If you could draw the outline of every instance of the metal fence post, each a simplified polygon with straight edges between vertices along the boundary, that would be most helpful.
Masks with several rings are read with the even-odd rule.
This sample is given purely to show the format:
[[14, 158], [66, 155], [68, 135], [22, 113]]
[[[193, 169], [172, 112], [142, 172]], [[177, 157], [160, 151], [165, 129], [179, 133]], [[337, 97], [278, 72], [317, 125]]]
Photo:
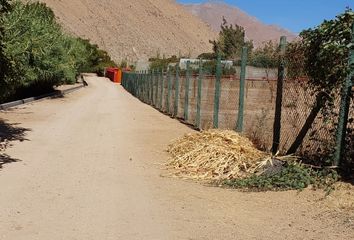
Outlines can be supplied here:
[[189, 120], [189, 97], [190, 79], [190, 61], [187, 61], [186, 68], [186, 72], [185, 89], [185, 93], [184, 110], [184, 120], [187, 121]]
[[154, 70], [151, 70], [149, 75], [150, 75], [149, 79], [150, 77], [150, 105], [153, 105], [154, 87], [154, 82], [152, 81], [154, 81], [153, 77], [154, 73]]
[[247, 47], [243, 47], [242, 50], [241, 66], [240, 81], [239, 99], [238, 116], [236, 126], [236, 131], [239, 132], [243, 132], [244, 110], [244, 103], [245, 95], [244, 97], [245, 85], [245, 78], [246, 74], [247, 58], [248, 51]]
[[150, 99], [150, 105], [153, 106], [154, 104], [154, 82], [155, 78], [154, 80], [155, 71], [153, 69], [151, 72], [150, 82], [151, 86]]
[[149, 103], [149, 93], [150, 89], [149, 86], [149, 76], [148, 78], [149, 71], [147, 70], [145, 70], [145, 79], [146, 95], [146, 103]]
[[282, 100], [283, 96], [283, 85], [285, 77], [285, 61], [284, 56], [285, 58], [286, 44], [286, 38], [287, 37], [283, 36], [280, 39], [280, 50], [279, 63], [278, 72], [277, 87], [277, 91], [275, 111], [275, 115], [273, 129], [273, 138], [272, 153], [275, 154], [278, 152], [279, 147], [280, 143], [281, 125]]
[[351, 36], [352, 38], [351, 42], [352, 44], [350, 48], [349, 57], [349, 63], [350, 71], [348, 76], [343, 84], [341, 96], [341, 102], [339, 114], [338, 125], [336, 135], [336, 146], [334, 155], [333, 160], [333, 165], [338, 166], [342, 164], [343, 155], [345, 148], [345, 142], [347, 127], [350, 103], [351, 99], [350, 98], [351, 93], [351, 89], [353, 85], [352, 79], [354, 75], [354, 23], [352, 26], [352, 32]]
[[158, 108], [158, 98], [159, 82], [159, 75], [160, 77], [159, 69], [157, 69], [155, 73], [155, 84], [156, 88], [155, 89], [154, 104], [155, 107]]
[[213, 123], [213, 128], [218, 128], [219, 120], [219, 108], [220, 96], [221, 78], [222, 73], [221, 58], [221, 54], [222, 53], [218, 52], [216, 68], [216, 78], [215, 87], [214, 104]]
[[196, 125], [197, 129], [201, 129], [201, 104], [202, 92], [202, 88], [203, 70], [202, 59], [200, 59], [199, 64], [199, 73], [198, 80], [197, 97], [197, 108], [196, 121]]
[[146, 96], [147, 92], [146, 81], [146, 74], [144, 69], [142, 72], [142, 82], [143, 80], [142, 86], [143, 90], [142, 88], [143, 94], [143, 100], [146, 104]]
[[144, 94], [143, 87], [143, 82], [144, 84], [143, 79], [143, 74], [141, 70], [139, 76], [139, 92], [140, 100], [142, 101], [144, 100], [143, 95]]
[[136, 98], [137, 96], [137, 78], [136, 73], [132, 73], [132, 78], [133, 90], [133, 94]]
[[177, 63], [176, 65], [176, 72], [175, 87], [175, 91], [174, 108], [174, 117], [177, 117], [178, 115], [178, 111], [179, 95], [179, 67]]
[[160, 87], [160, 95], [159, 104], [159, 108], [162, 112], [163, 102], [164, 86], [164, 72], [162, 67], [160, 75], [160, 82], [161, 80]]
[[125, 88], [124, 83], [125, 85], [125, 80], [124, 82], [125, 78], [125, 74], [123, 71], [122, 75], [122, 79], [121, 84], [123, 88]]
[[169, 66], [168, 69], [167, 76], [168, 80], [167, 78], [168, 84], [167, 82], [168, 86], [167, 87], [168, 89], [166, 103], [166, 112], [169, 113], [170, 113], [170, 101], [171, 97], [172, 83], [171, 73], [171, 69]]
[[142, 100], [141, 93], [142, 93], [141, 89], [142, 75], [140, 71], [138, 73], [138, 94], [139, 100]]

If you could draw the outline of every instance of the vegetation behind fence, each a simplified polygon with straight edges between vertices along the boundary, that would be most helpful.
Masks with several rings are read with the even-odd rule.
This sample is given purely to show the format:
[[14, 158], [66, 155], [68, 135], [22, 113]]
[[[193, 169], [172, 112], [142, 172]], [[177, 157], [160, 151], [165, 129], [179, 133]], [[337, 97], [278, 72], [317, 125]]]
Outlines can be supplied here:
[[[349, 120], [346, 142], [340, 142], [336, 136], [339, 119], [338, 114], [340, 110], [340, 103], [343, 96], [341, 89], [337, 89], [334, 99], [334, 109], [330, 114], [323, 111], [323, 107], [318, 104], [321, 94], [316, 95], [316, 90], [303, 79], [292, 79], [286, 75], [284, 61], [280, 60], [278, 66], [278, 80], [273, 80], [266, 74], [258, 79], [247, 79], [247, 51], [244, 47], [241, 68], [236, 75], [223, 76], [220, 56], [217, 60], [215, 75], [207, 75], [211, 71], [203, 69], [202, 60], [197, 71], [188, 64], [186, 71], [180, 71], [179, 66], [169, 67], [166, 71], [160, 70], [124, 73], [122, 83], [124, 88], [142, 101], [152, 106], [166, 114], [179, 119], [199, 129], [219, 128], [224, 129], [232, 129], [242, 133], [248, 137], [263, 150], [284, 154], [294, 153], [303, 157], [311, 163], [321, 164], [330, 159], [333, 164], [333, 156], [336, 144], [340, 143], [344, 149], [352, 149], [352, 135], [354, 127], [353, 122]], [[305, 131], [307, 122], [311, 122], [313, 111], [317, 112], [309, 130]], [[352, 159], [352, 151], [345, 151], [345, 158]], [[354, 118], [353, 103], [352, 104], [348, 119]], [[285, 48], [285, 38], [281, 42]], [[330, 117], [332, 121], [325, 121]]]

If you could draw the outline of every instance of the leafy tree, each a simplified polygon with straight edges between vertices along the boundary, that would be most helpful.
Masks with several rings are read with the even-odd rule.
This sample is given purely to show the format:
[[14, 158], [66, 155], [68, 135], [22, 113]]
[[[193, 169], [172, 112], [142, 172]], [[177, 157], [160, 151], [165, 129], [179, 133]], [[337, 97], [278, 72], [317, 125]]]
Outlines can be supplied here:
[[[1, 39], [0, 43], [1, 73], [0, 92], [1, 90], [2, 101], [12, 95], [20, 97], [37, 94], [48, 91], [54, 86], [66, 83], [74, 83], [80, 72], [93, 72], [102, 73], [104, 67], [116, 65], [105, 51], [99, 49], [97, 45], [93, 45], [87, 40], [73, 37], [68, 35], [63, 32], [60, 26], [56, 21], [53, 11], [44, 4], [36, 2], [23, 3], [18, 1], [11, 5], [6, 0], [0, 0], [2, 4], [0, 9], [1, 11]], [[9, 70], [12, 65], [16, 71], [9, 72]]]
[[23, 4], [17, 1], [13, 6], [13, 10], [6, 16], [5, 21], [6, 34], [5, 35], [6, 53], [15, 63], [16, 72], [21, 73], [16, 76], [19, 81], [19, 87], [28, 87], [33, 84], [38, 84], [49, 87], [63, 83], [75, 81], [75, 68], [77, 63], [73, 62], [80, 54], [75, 52], [77, 49], [72, 45], [75, 40], [67, 37], [62, 33], [60, 26], [56, 23], [54, 13], [42, 3], [31, 3]]
[[210, 41], [213, 45], [213, 49], [215, 53], [220, 52], [223, 58], [236, 60], [240, 59], [242, 47], [247, 46], [250, 54], [253, 47], [252, 41], [245, 41], [245, 32], [244, 28], [236, 24], [234, 25], [228, 23], [224, 17], [221, 25], [221, 29], [219, 33], [219, 40]]
[[297, 79], [301, 77], [307, 77], [307, 73], [305, 69], [305, 46], [301, 40], [300, 40], [289, 43], [288, 43], [286, 51], [287, 68], [288, 70], [287, 74], [290, 79]]
[[180, 59], [178, 58], [176, 58], [178, 57], [174, 55], [168, 58], [164, 58], [166, 57], [161, 58], [158, 56], [154, 58], [150, 58], [149, 60], [150, 62], [150, 66], [148, 67], [152, 70], [159, 70], [164, 69], [162, 70], [166, 71], [170, 63], [178, 63]]
[[217, 57], [218, 56], [214, 53], [203, 53], [201, 54], [197, 57], [203, 59], [208, 60], [215, 60]]
[[84, 45], [88, 56], [84, 64], [80, 66], [79, 71], [80, 72], [91, 72], [96, 73], [101, 76], [103, 76], [104, 70], [105, 68], [110, 67], [114, 67], [118, 66], [111, 58], [107, 52], [103, 50], [99, 49], [99, 47], [95, 44], [91, 44], [89, 40], [80, 38], [77, 40], [81, 43], [80, 44]]
[[272, 68], [276, 68], [278, 64], [279, 50], [278, 44], [277, 44], [272, 41], [267, 41], [263, 46], [258, 48], [252, 52], [251, 59], [251, 64], [256, 67], [260, 67], [269, 69]]
[[[316, 28], [304, 30], [300, 34], [301, 40], [290, 44], [287, 53], [288, 71], [288, 75], [293, 78], [300, 77], [305, 75], [308, 77], [310, 86], [315, 90], [317, 96], [316, 101], [302, 130], [302, 137], [294, 143], [297, 148], [314, 121], [319, 111], [321, 111], [328, 130], [334, 135], [336, 130], [336, 121], [338, 113], [335, 108], [335, 100], [338, 96], [338, 90], [342, 89], [343, 84], [349, 74], [350, 69], [354, 67], [349, 65], [349, 51], [354, 48], [352, 41], [352, 27], [354, 23], [354, 12], [348, 8], [345, 12], [339, 15], [334, 19], [329, 21], [325, 21]], [[321, 150], [327, 157], [333, 152], [333, 139], [328, 139], [328, 143], [323, 140]], [[348, 132], [349, 139], [347, 143], [348, 147], [353, 144], [353, 136], [349, 129]], [[331, 159], [322, 158], [319, 162], [329, 160], [327, 164], [332, 164]], [[315, 135], [317, 130], [315, 129], [309, 135]]]
[[9, 83], [9, 77], [11, 69], [11, 63], [9, 59], [7, 57], [4, 52], [4, 50], [5, 52], [3, 39], [4, 35], [4, 15], [9, 11], [11, 6], [9, 0], [0, 0], [0, 101], [5, 97], [8, 95], [7, 91]]
[[[310, 84], [314, 86], [319, 91], [325, 91], [330, 92], [334, 89], [340, 87], [342, 82], [345, 80], [348, 75], [350, 66], [348, 64], [349, 49], [354, 47], [351, 43], [351, 29], [354, 22], [354, 13], [351, 9], [347, 9], [343, 14], [338, 15], [335, 19], [328, 21], [324, 21], [322, 24], [315, 28], [306, 30], [300, 33], [301, 40], [293, 44], [290, 49], [294, 54], [292, 58], [289, 53], [289, 63], [299, 67], [296, 69], [293, 67], [289, 69], [294, 76], [305, 73], [310, 78]], [[298, 63], [302, 61], [302, 66]]]

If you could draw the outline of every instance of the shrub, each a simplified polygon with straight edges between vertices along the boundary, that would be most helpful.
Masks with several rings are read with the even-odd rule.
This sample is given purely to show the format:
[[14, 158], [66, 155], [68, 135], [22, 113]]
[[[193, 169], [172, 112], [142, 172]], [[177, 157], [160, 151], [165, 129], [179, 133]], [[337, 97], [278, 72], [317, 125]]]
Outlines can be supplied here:
[[320, 188], [325, 190], [328, 192], [333, 189], [333, 185], [338, 179], [338, 175], [336, 171], [329, 169], [315, 170], [311, 168], [301, 164], [295, 163], [288, 163], [280, 172], [270, 176], [266, 175], [252, 175], [250, 178], [242, 179], [226, 180], [223, 185], [235, 188], [253, 190], [259, 191], [276, 190], [301, 190], [308, 187], [308, 186], [312, 185], [316, 188]]
[[[104, 67], [115, 65], [106, 52], [93, 45], [87, 40], [73, 37], [68, 35], [63, 32], [60, 26], [56, 21], [53, 11], [43, 3], [36, 2], [23, 3], [18, 1], [11, 5], [11, 11], [8, 10], [10, 6], [6, 0], [7, 5], [1, 5], [1, 44], [0, 48], [1, 68], [1, 87], [4, 97], [0, 100], [8, 99], [12, 96], [20, 97], [29, 94], [37, 94], [48, 91], [55, 86], [65, 83], [74, 83], [80, 72], [90, 72], [103, 73]], [[12, 66], [15, 71], [10, 71]], [[6, 12], [5, 16], [2, 12]]]

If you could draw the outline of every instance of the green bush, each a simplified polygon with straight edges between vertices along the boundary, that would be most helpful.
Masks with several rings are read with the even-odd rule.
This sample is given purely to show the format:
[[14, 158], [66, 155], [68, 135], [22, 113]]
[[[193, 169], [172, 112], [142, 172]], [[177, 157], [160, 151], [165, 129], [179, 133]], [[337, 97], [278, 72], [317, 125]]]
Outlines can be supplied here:
[[150, 64], [149, 66], [150, 70], [159, 70], [164, 69], [162, 70], [166, 71], [170, 63], [177, 63], [181, 60], [174, 55], [169, 58], [164, 58], [166, 57], [161, 58], [158, 56], [154, 58], [150, 58], [149, 60]]
[[103, 76], [105, 68], [110, 67], [118, 67], [117, 63], [114, 62], [106, 51], [99, 49], [97, 45], [96, 44], [92, 44], [88, 41], [90, 40], [83, 39], [79, 39], [77, 40], [81, 43], [80, 44], [85, 46], [86, 52], [87, 55], [85, 64], [83, 65], [79, 68], [79, 72], [87, 72], [96, 73], [100, 76]]
[[5, 54], [5, 48], [3, 39], [4, 37], [5, 32], [4, 25], [4, 15], [10, 11], [10, 1], [6, 0], [0, 0], [0, 102], [8, 96], [8, 90], [9, 88], [12, 84], [13, 79], [10, 77], [11, 75], [12, 68], [10, 60]]
[[338, 180], [338, 176], [337, 172], [331, 169], [315, 170], [309, 167], [296, 163], [290, 163], [285, 165], [285, 166], [280, 172], [270, 176], [268, 175], [252, 175], [250, 178], [243, 179], [226, 180], [223, 185], [235, 188], [253, 190], [259, 191], [276, 190], [301, 190], [311, 185], [317, 188], [322, 188], [329, 192], [333, 188], [333, 184]]
[[[6, 14], [1, 16], [1, 21], [2, 33], [0, 54], [1, 60], [2, 79], [1, 83], [3, 100], [13, 98], [14, 96], [19, 97], [30, 94], [30, 95], [48, 91], [55, 86], [66, 83], [68, 84], [75, 83], [78, 75], [82, 72], [94, 72], [102, 74], [105, 67], [117, 65], [110, 58], [105, 51], [98, 49], [97, 45], [90, 44], [88, 40], [73, 37], [64, 33], [61, 27], [56, 21], [53, 11], [43, 3], [24, 3], [17, 1], [11, 5], [11, 10], [6, 9]], [[3, 59], [8, 59], [9, 64], [4, 64]], [[10, 72], [9, 65], [15, 70]]]

